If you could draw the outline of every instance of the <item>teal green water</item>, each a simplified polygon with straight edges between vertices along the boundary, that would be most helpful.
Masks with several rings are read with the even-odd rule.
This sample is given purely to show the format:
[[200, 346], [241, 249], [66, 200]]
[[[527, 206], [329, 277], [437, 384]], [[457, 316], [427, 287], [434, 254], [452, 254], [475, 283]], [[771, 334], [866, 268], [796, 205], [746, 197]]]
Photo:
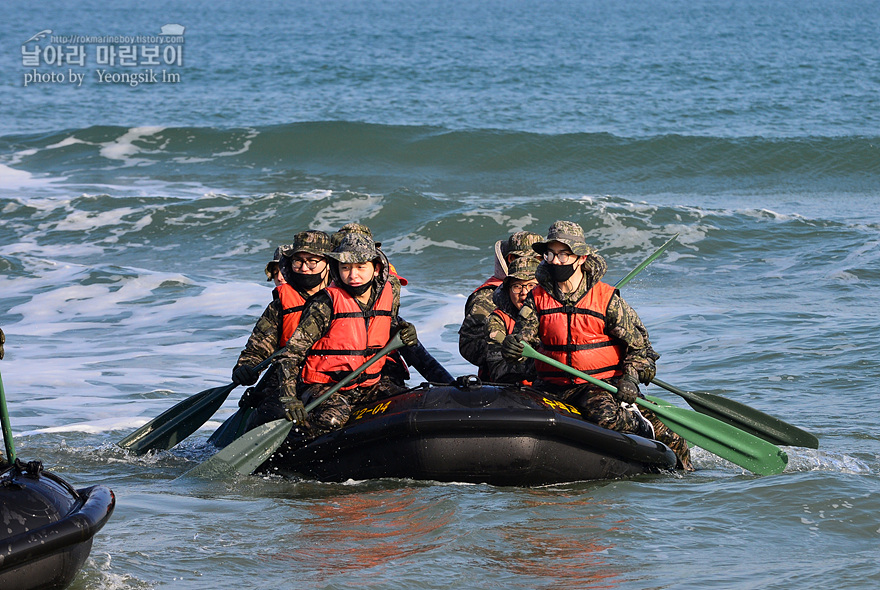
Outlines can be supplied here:
[[[225, 1], [153, 4], [80, 2], [9, 5], [0, 31], [0, 325], [7, 334], [6, 358], [0, 364], [20, 457], [41, 460], [80, 487], [104, 482], [119, 496], [117, 509], [72, 588], [496, 588], [875, 588], [880, 582], [880, 426], [876, 420], [880, 256], [877, 9], [873, 2], [683, 2], [610, 4], [597, 2], [329, 1], [249, 6]], [[617, 281], [676, 232], [677, 244], [624, 288], [661, 354], [659, 377], [682, 388], [711, 391], [783, 418], [819, 436], [820, 450], [786, 448], [791, 462], [782, 475], [758, 478], [697, 449], [697, 473], [524, 489], [390, 480], [336, 484], [251, 478], [199, 484], [174, 480], [208, 454], [203, 442], [236, 405], [231, 399], [206, 428], [171, 452], [135, 459], [114, 443], [186, 396], [224, 383], [270, 293], [261, 271], [276, 246], [304, 228], [333, 230], [355, 219], [369, 225], [408, 284], [402, 296], [402, 316], [416, 324], [422, 341], [454, 375], [474, 372], [457, 353], [457, 332], [466, 295], [491, 273], [493, 242], [523, 228], [541, 233], [557, 218], [578, 220], [609, 263], [608, 280]], [[81, 85], [25, 84], [20, 46], [43, 29], [58, 35], [156, 35], [169, 22], [187, 27], [179, 84], [99, 84], [92, 44]], [[40, 72], [69, 72], [66, 66], [40, 66]]]

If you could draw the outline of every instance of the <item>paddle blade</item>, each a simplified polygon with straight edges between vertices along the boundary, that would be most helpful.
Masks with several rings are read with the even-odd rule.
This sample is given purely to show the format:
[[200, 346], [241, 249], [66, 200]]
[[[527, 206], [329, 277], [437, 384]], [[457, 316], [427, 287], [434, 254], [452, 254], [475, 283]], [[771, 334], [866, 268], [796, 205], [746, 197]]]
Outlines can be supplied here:
[[736, 401], [705, 392], [691, 392], [683, 390], [654, 378], [653, 383], [685, 399], [690, 406], [699, 412], [727, 423], [774, 444], [788, 446], [796, 446], [817, 449], [820, 441], [814, 435], [786, 422]]
[[[653, 396], [649, 395], [645, 395], [645, 398], [653, 403], [666, 407], [676, 407], [667, 400]], [[684, 437], [689, 446], [698, 446], [692, 441], [688, 440]]]
[[223, 448], [244, 433], [246, 423], [250, 415], [254, 412], [254, 408], [239, 408], [236, 412], [224, 421], [222, 425], [210, 436], [207, 442], [213, 445], [219, 449]]
[[231, 384], [226, 386], [210, 389], [191, 396], [167, 410], [116, 444], [138, 455], [143, 454], [151, 450], [168, 450], [193, 433], [208, 421], [224, 402], [230, 393], [237, 385]]
[[775, 445], [712, 417], [674, 406], [656, 404], [647, 400], [637, 399], [637, 403], [655, 413], [661, 421], [673, 431], [694, 444], [741, 467], [760, 475], [771, 475], [780, 473], [784, 470], [788, 460], [787, 455]]
[[203, 478], [221, 478], [236, 474], [249, 475], [275, 452], [289, 434], [294, 422], [284, 419], [280, 419], [257, 427], [249, 431], [204, 462], [185, 473], [184, 477], [189, 476]]
[[641, 263], [629, 273], [615, 284], [615, 287], [619, 289], [624, 286], [657, 258], [667, 249], [669, 248], [679, 235], [679, 233], [677, 233], [666, 242], [644, 261]]

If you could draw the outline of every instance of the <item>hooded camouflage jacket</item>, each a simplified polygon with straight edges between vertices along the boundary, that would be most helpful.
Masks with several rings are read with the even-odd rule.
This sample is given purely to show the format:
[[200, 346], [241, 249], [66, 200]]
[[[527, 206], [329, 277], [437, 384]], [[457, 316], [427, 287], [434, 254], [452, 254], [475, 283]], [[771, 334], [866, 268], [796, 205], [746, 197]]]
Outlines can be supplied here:
[[[654, 352], [648, 339], [647, 331], [636, 313], [622, 298], [618, 292], [612, 296], [605, 314], [605, 330], [608, 335], [620, 341], [624, 346], [623, 371], [638, 381], [638, 373], [659, 356]], [[540, 286], [562, 303], [575, 304], [603, 277], [607, 269], [607, 262], [598, 254], [592, 254], [587, 259], [583, 268], [584, 277], [577, 289], [567, 294], [561, 293], [549, 274], [546, 261], [540, 264], [536, 273], [536, 278]], [[539, 320], [535, 306], [534, 298], [531, 293], [527, 298], [519, 314], [514, 331], [523, 341], [536, 348], [539, 343]]]
[[[487, 318], [495, 308], [493, 300], [494, 286], [484, 286], [471, 293], [466, 301], [464, 311], [464, 319], [459, 330], [459, 350], [462, 357], [473, 365], [482, 366], [485, 361], [485, 344], [487, 336]], [[486, 280], [488, 281], [492, 279], [503, 280], [507, 275], [507, 264], [505, 260], [506, 250], [506, 241], [499, 241], [495, 243], [494, 254], [494, 274]]]

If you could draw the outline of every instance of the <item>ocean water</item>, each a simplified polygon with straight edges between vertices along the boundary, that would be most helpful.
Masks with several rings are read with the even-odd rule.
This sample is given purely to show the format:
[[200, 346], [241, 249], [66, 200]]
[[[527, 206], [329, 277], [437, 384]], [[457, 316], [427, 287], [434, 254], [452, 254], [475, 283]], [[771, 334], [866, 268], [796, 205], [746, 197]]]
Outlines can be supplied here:
[[[603, 2], [340, 0], [245, 5], [231, 2], [86, 2], [7, 3], [0, 27], [0, 324], [7, 336], [6, 357], [0, 364], [19, 457], [40, 460], [79, 487], [101, 482], [115, 490], [119, 503], [72, 588], [574, 588], [875, 588], [880, 582], [880, 431], [876, 415], [880, 294], [880, 50], [876, 41], [880, 18], [874, 2]], [[618, 280], [676, 232], [677, 243], [623, 289], [661, 354], [657, 376], [682, 388], [717, 393], [782, 418], [819, 436], [820, 450], [786, 448], [791, 462], [781, 476], [756, 477], [697, 448], [697, 472], [529, 489], [392, 480], [331, 483], [254, 478], [199, 483], [175, 479], [208, 455], [205, 439], [235, 408], [236, 393], [205, 428], [170, 452], [132, 458], [114, 443], [190, 394], [227, 383], [231, 368], [271, 293], [261, 271], [275, 247], [305, 228], [332, 231], [352, 220], [368, 224], [408, 284], [400, 313], [418, 327], [420, 339], [454, 375], [473, 373], [456, 349], [465, 296], [491, 273], [493, 242], [523, 228], [541, 233], [556, 219], [577, 220], [609, 262], [608, 281]], [[186, 27], [182, 36], [155, 40], [168, 23]], [[646, 391], [686, 407], [683, 401], [652, 387]], [[29, 66], [36, 47], [46, 64]]]

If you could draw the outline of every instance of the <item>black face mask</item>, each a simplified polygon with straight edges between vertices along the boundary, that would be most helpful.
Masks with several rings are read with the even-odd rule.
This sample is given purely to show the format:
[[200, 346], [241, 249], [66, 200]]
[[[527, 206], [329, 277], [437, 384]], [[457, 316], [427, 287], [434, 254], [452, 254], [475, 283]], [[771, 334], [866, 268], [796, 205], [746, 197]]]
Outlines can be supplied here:
[[573, 263], [568, 265], [560, 265], [548, 264], [548, 271], [551, 277], [554, 281], [559, 283], [567, 281], [574, 273], [575, 269]]
[[373, 281], [372, 278], [370, 281], [362, 285], [355, 287], [350, 286], [346, 284], [342, 283], [342, 288], [347, 292], [353, 296], [358, 297], [362, 295], [368, 291], [372, 287]]
[[314, 274], [304, 274], [293, 272], [292, 274], [292, 283], [295, 289], [305, 291], [311, 290], [321, 284], [325, 277], [325, 272]]

